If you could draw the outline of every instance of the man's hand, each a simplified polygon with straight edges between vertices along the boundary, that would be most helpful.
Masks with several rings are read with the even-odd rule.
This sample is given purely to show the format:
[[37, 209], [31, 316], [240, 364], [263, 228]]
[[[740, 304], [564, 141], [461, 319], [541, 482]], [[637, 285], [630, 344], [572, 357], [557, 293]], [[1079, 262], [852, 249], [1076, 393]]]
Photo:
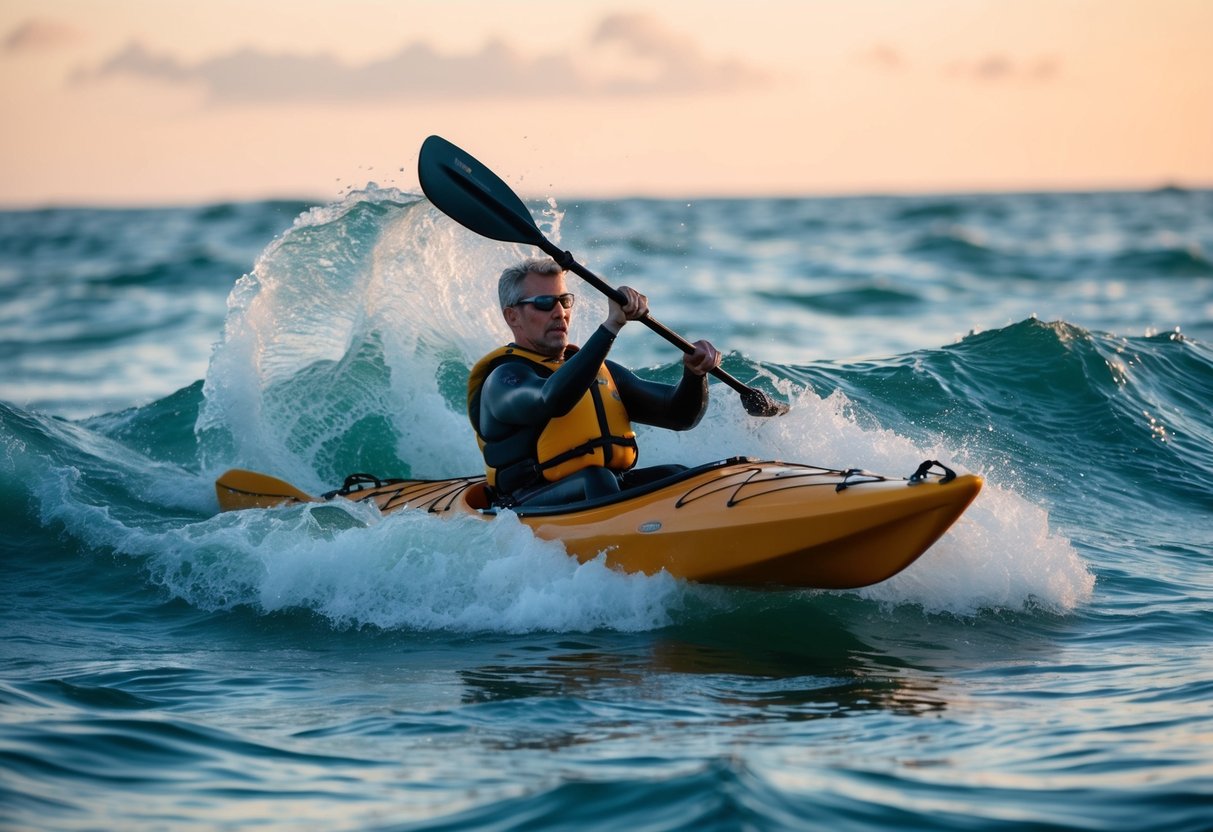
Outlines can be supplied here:
[[694, 343], [694, 352], [684, 354], [683, 361], [685, 368], [695, 375], [702, 376], [719, 366], [722, 360], [722, 355], [711, 343], [705, 340], [699, 340]]
[[609, 313], [604, 325], [612, 332], [617, 334], [627, 321], [641, 318], [648, 314], [649, 310], [646, 296], [627, 286], [621, 286], [618, 291], [626, 298], [626, 304], [621, 306], [612, 299], [609, 303]]

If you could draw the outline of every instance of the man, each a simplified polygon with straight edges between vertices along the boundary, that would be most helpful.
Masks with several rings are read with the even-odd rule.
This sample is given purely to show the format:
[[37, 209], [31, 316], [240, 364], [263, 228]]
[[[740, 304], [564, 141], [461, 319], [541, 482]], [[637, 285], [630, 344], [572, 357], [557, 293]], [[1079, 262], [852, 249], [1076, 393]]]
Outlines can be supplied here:
[[513, 333], [513, 342], [488, 354], [473, 367], [469, 380], [468, 413], [484, 455], [489, 484], [495, 489], [499, 505], [556, 504], [608, 495], [625, 488], [672, 474], [682, 466], [660, 466], [633, 472], [638, 453], [631, 421], [684, 431], [697, 425], [707, 407], [708, 395], [707, 373], [720, 364], [721, 355], [708, 341], [696, 341], [694, 351], [683, 356], [684, 375], [676, 386], [645, 381], [606, 357], [618, 333], [627, 321], [640, 319], [648, 313], [647, 297], [626, 286], [619, 289], [626, 299], [624, 306], [611, 301], [607, 318], [581, 349], [567, 342], [574, 298], [566, 289], [564, 271], [553, 259], [531, 259], [505, 269], [498, 284], [503, 317]]

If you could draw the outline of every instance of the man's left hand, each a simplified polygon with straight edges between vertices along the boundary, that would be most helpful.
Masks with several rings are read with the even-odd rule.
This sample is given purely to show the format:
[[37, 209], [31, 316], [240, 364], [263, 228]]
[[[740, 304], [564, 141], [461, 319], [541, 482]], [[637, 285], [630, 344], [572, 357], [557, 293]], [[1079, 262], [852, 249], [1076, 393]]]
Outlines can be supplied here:
[[694, 343], [695, 351], [684, 354], [683, 361], [685, 368], [696, 375], [702, 376], [719, 366], [722, 360], [722, 355], [711, 343], [705, 340], [699, 340]]

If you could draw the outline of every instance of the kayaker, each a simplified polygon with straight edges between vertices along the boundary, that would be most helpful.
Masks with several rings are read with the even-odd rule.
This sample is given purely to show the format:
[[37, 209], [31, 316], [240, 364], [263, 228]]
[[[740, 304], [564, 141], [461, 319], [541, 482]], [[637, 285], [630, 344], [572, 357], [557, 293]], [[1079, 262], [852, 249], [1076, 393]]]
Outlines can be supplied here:
[[648, 314], [647, 297], [628, 287], [618, 289], [628, 300], [624, 306], [611, 301], [607, 318], [581, 348], [567, 342], [575, 295], [567, 291], [564, 270], [551, 258], [529, 259], [504, 270], [499, 281], [499, 299], [503, 316], [513, 335], [513, 342], [484, 356], [471, 370], [468, 387], [468, 413], [484, 455], [488, 479], [500, 505], [559, 504], [598, 497], [673, 474], [684, 467], [668, 465], [634, 470], [638, 455], [632, 421], [674, 430], [687, 430], [698, 424], [708, 403], [707, 373], [720, 364], [721, 355], [707, 340], [696, 341], [694, 351], [683, 356], [683, 377], [676, 386], [644, 380], [606, 357], [619, 331], [628, 322]]

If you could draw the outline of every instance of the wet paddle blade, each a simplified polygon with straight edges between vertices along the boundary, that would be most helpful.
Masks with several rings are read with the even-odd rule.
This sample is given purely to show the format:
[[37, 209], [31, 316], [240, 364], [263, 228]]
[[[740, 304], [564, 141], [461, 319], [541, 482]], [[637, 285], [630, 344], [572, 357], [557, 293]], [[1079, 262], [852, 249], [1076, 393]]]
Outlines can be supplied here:
[[527, 207], [508, 185], [489, 169], [465, 151], [439, 136], [429, 136], [422, 145], [417, 166], [422, 191], [439, 210], [477, 234], [496, 240], [541, 246], [546, 240], [535, 224]]
[[744, 408], [749, 415], [759, 417], [766, 417], [785, 415], [790, 409], [788, 404], [773, 399], [762, 390], [753, 387], [749, 387], [739, 394]]

